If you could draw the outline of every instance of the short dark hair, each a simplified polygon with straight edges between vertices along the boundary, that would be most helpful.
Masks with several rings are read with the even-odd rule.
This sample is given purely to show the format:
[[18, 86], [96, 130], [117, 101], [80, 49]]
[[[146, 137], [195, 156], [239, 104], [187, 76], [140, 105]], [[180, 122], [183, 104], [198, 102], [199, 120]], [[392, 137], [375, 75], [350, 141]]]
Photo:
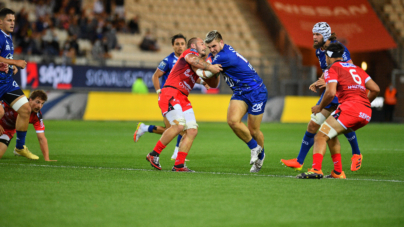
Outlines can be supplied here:
[[190, 39], [187, 44], [187, 48], [191, 48], [191, 45], [196, 43], [198, 39], [198, 37], [194, 37]]
[[8, 14], [15, 15], [15, 12], [8, 8], [4, 8], [0, 10], [0, 19], [4, 19]]
[[332, 43], [327, 47], [326, 51], [333, 51], [331, 52], [336, 53], [336, 56], [342, 56], [345, 51], [345, 49], [343, 45], [337, 42], [336, 43]]
[[208, 32], [204, 41], [207, 43], [210, 43], [214, 40], [220, 41], [223, 40], [222, 36], [217, 30], [213, 30], [213, 31]]
[[29, 99], [34, 100], [39, 97], [39, 99], [40, 99], [46, 102], [47, 100], [47, 95], [45, 91], [41, 90], [36, 90], [32, 92], [29, 98]]
[[181, 38], [185, 40], [185, 44], [187, 41], [187, 40], [185, 36], [180, 33], [175, 35], [171, 38], [172, 42], [172, 45], [174, 45], [175, 40]]
[[328, 40], [333, 41], [337, 39], [336, 33], [334, 33], [336, 32], [332, 33], [330, 37], [329, 36]]

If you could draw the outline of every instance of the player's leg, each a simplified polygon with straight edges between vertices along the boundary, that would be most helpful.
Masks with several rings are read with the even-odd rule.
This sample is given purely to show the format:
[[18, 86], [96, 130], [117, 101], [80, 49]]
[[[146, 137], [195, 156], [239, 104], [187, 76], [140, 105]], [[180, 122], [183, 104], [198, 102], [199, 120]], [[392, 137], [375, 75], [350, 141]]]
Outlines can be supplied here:
[[15, 152], [24, 154], [26, 153], [30, 153], [28, 149], [25, 145], [25, 140], [29, 122], [31, 111], [31, 109], [27, 98], [22, 91], [18, 86], [19, 85], [14, 85], [14, 81], [13, 85], [16, 89], [6, 93], [2, 98], [7, 103], [15, 110], [18, 114], [16, 122], [16, 145]]
[[[137, 126], [136, 130], [134, 134], [134, 141], [137, 142], [138, 142], [139, 138], [146, 132], [158, 134], [163, 134], [163, 133], [170, 125], [165, 124], [165, 126], [149, 125], [144, 124], [143, 122], [139, 122]], [[167, 121], [165, 117], [164, 120], [165, 123]]]
[[350, 144], [352, 149], [351, 167], [351, 171], [356, 171], [360, 169], [362, 164], [363, 156], [360, 151], [357, 139], [356, 133], [355, 131], [351, 131], [344, 134], [345, 138], [346, 137]]
[[258, 145], [262, 147], [262, 151], [258, 155], [258, 159], [253, 165], [250, 170], [250, 172], [259, 172], [263, 165], [264, 159], [265, 159], [264, 142], [264, 136], [261, 130], [260, 129], [261, 121], [262, 123], [263, 114], [256, 115], [248, 114], [248, 121], [247, 119], [248, 124], [248, 128], [253, 138], [257, 141]]
[[303, 167], [304, 161], [307, 155], [314, 143], [314, 138], [321, 124], [329, 117], [331, 113], [335, 109], [324, 109], [319, 113], [315, 115], [313, 114], [312, 113], [310, 122], [308, 124], [307, 130], [304, 135], [299, 153], [296, 159], [284, 160], [286, 159], [281, 159], [282, 164], [286, 166], [287, 167], [293, 168], [296, 170], [300, 171]]
[[179, 147], [179, 151], [175, 161], [174, 167], [173, 167], [172, 171], [190, 172], [194, 172], [185, 166], [185, 161], [188, 154], [195, 138], [197, 136], [198, 130], [198, 126], [193, 109], [192, 108], [185, 111], [184, 112], [184, 116], [186, 121], [185, 126], [185, 131], [183, 135], [182, 140]]
[[341, 146], [337, 136], [328, 141], [327, 143], [330, 150], [331, 155], [334, 166], [334, 168], [331, 173], [331, 174], [326, 176], [326, 178], [337, 178], [342, 179], [346, 178], [344, 171], [342, 170], [341, 155]]
[[248, 107], [244, 101], [240, 100], [231, 100], [229, 105], [227, 117], [227, 121], [229, 125], [233, 131], [239, 138], [245, 142], [251, 151], [251, 156], [250, 165], [254, 164], [258, 159], [258, 155], [262, 149], [258, 144], [256, 140], [252, 136], [248, 128], [242, 121], [242, 117], [247, 113]]
[[313, 161], [312, 168], [308, 172], [304, 173], [298, 175], [297, 178], [306, 179], [312, 178], [319, 179], [323, 177], [322, 168], [322, 164], [323, 158], [325, 154], [328, 141], [333, 138], [342, 133], [346, 133], [346, 129], [331, 115], [320, 127], [319, 133], [317, 133], [314, 139], [313, 154]]
[[6, 135], [4, 134], [0, 136], [0, 160], [6, 151], [7, 151], [8, 145], [10, 141], [9, 137]]
[[[175, 148], [175, 149], [172, 156], [171, 155], [171, 160], [175, 160], [177, 156], [179, 148], [180, 143], [182, 139], [184, 132], [184, 131], [180, 133], [177, 137], [177, 142]], [[166, 117], [164, 122], [166, 122], [166, 120], [168, 124], [169, 124], [168, 121], [166, 119]]]

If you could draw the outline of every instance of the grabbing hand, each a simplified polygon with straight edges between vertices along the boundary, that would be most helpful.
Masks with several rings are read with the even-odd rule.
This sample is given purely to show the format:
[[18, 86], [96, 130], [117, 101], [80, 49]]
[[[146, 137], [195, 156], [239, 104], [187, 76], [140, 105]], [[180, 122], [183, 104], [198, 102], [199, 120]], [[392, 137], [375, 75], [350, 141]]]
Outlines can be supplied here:
[[18, 66], [17, 68], [14, 64], [13, 67], [13, 75], [17, 74], [18, 70]]
[[2, 63], [1, 61], [0, 66], [0, 71], [5, 72], [7, 74], [9, 70], [9, 65], [6, 63]]
[[214, 65], [210, 65], [208, 69], [212, 74], [216, 74], [222, 71], [223, 70], [221, 65], [220, 64], [216, 64]]
[[26, 67], [27, 63], [25, 60], [16, 60], [15, 59], [16, 63], [15, 65], [23, 69]]
[[315, 105], [317, 106], [313, 106], [311, 109], [313, 114], [317, 114], [317, 113], [321, 112], [321, 109], [319, 105]]

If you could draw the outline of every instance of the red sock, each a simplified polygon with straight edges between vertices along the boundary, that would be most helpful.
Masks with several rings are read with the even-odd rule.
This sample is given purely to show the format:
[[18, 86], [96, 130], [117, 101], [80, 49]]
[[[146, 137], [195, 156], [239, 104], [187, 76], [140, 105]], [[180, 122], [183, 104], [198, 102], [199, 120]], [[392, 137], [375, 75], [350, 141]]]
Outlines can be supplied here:
[[185, 160], [188, 153], [183, 152], [179, 151], [177, 155], [177, 157], [175, 161], [175, 165], [180, 165], [185, 163]]
[[341, 154], [335, 154], [331, 156], [334, 164], [334, 170], [337, 172], [342, 172]]
[[154, 149], [153, 150], [159, 154], [162, 152], [162, 151], [166, 146], [162, 144], [160, 140], [159, 140], [156, 145]]
[[313, 163], [312, 168], [316, 169], [317, 170], [321, 170], [322, 168], [323, 155], [319, 154], [321, 153], [315, 153], [317, 154], [313, 154]]

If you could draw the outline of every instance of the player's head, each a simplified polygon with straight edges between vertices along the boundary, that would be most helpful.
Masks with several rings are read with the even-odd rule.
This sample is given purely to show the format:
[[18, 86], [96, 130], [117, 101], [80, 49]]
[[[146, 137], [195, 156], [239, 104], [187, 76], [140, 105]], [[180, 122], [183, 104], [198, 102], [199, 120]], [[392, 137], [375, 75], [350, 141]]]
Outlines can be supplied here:
[[224, 42], [221, 35], [217, 30], [213, 30], [213, 31], [208, 32], [206, 36], [205, 41], [206, 44], [213, 56], [217, 56], [215, 55], [222, 50], [224, 46]]
[[9, 34], [13, 32], [15, 24], [15, 14], [13, 10], [6, 8], [4, 8], [0, 10], [0, 25], [2, 30], [7, 34]]
[[315, 24], [312, 30], [313, 36], [313, 47], [316, 49], [321, 48], [330, 37], [331, 35], [331, 27], [325, 22], [319, 22]]
[[326, 52], [326, 59], [327, 65], [331, 65], [333, 63], [337, 60], [342, 60], [342, 59], [345, 49], [343, 45], [339, 43], [332, 43], [327, 47]]
[[176, 55], [178, 56], [182, 54], [186, 49], [186, 37], [184, 35], [180, 34], [176, 34], [171, 38], [173, 49]]
[[192, 48], [197, 50], [197, 51], [200, 55], [202, 57], [206, 56], [206, 46], [204, 42], [201, 38], [195, 37], [193, 37], [188, 41], [187, 48]]
[[36, 90], [32, 92], [29, 98], [29, 102], [31, 109], [31, 111], [36, 113], [40, 111], [43, 106], [43, 105], [47, 100], [47, 94], [42, 90]]

